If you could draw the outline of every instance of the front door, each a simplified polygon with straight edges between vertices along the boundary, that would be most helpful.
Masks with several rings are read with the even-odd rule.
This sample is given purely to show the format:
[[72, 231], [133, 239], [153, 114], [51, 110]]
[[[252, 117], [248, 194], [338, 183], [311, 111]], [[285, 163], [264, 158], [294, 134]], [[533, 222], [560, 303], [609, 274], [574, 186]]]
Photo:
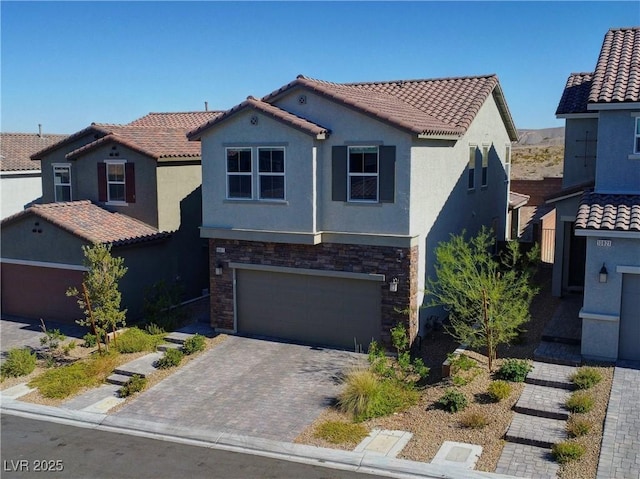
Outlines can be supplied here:
[[585, 267], [586, 257], [586, 236], [575, 236], [575, 228], [572, 224], [571, 229], [569, 252], [569, 264], [568, 285], [569, 289], [581, 290], [584, 286]]

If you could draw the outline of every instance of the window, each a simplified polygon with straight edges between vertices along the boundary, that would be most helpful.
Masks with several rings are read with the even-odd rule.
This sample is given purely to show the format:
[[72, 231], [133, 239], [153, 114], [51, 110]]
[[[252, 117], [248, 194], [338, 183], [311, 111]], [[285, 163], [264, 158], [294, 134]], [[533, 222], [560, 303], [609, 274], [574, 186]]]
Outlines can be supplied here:
[[229, 148], [227, 152], [227, 198], [234, 199], [252, 199], [252, 152], [251, 148], [237, 148], [233, 149]]
[[378, 202], [378, 147], [372, 147], [349, 147], [348, 152], [348, 197], [349, 201], [359, 201]]
[[635, 120], [635, 129], [634, 154], [640, 154], [640, 117], [636, 117]]
[[98, 193], [99, 201], [121, 206], [125, 206], [130, 203], [135, 203], [136, 199], [135, 190], [135, 174], [134, 163], [123, 160], [106, 160], [97, 164], [98, 170]]
[[106, 161], [107, 175], [107, 202], [114, 203], [122, 203], [126, 202], [126, 191], [125, 168], [125, 162], [121, 161], [116, 162]]
[[284, 148], [258, 148], [259, 198], [265, 199], [285, 200], [285, 155]]
[[482, 171], [481, 186], [485, 188], [488, 184], [488, 173], [489, 151], [489, 145], [483, 145], [482, 154]]
[[475, 172], [476, 154], [477, 148], [475, 145], [471, 145], [469, 151], [468, 175], [468, 189], [473, 190], [475, 187]]
[[511, 158], [511, 145], [506, 143], [505, 148], [505, 181], [509, 181], [510, 176]]
[[71, 201], [72, 196], [71, 193], [71, 168], [69, 164], [53, 164], [54, 182], [54, 188], [55, 202]]

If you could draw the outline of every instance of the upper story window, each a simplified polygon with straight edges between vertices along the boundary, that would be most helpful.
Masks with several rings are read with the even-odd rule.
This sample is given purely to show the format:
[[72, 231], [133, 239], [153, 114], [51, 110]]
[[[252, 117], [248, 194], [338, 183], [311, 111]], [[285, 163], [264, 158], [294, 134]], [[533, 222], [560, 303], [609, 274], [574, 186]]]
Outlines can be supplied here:
[[482, 152], [482, 171], [481, 186], [485, 188], [488, 184], [488, 175], [489, 153], [489, 145], [483, 145]]
[[476, 159], [477, 145], [470, 145], [469, 150], [468, 173], [468, 189], [472, 191], [475, 187], [475, 169]]
[[135, 190], [135, 175], [134, 164], [125, 160], [106, 160], [103, 162], [98, 163], [98, 187], [99, 201], [114, 205], [126, 205], [130, 203], [135, 203], [136, 199]]
[[252, 152], [251, 148], [227, 148], [226, 153], [227, 183], [227, 198], [232, 199], [252, 199]]
[[640, 154], [640, 117], [636, 117], [635, 120], [635, 129], [634, 148], [634, 154]]
[[54, 184], [54, 189], [55, 201], [58, 202], [71, 201], [72, 196], [71, 191], [71, 166], [68, 164], [53, 164]]
[[285, 152], [284, 148], [258, 148], [259, 198], [265, 199], [285, 200]]
[[348, 200], [353, 201], [378, 202], [378, 181], [379, 177], [378, 156], [378, 146], [368, 146], [364, 147], [348, 147]]

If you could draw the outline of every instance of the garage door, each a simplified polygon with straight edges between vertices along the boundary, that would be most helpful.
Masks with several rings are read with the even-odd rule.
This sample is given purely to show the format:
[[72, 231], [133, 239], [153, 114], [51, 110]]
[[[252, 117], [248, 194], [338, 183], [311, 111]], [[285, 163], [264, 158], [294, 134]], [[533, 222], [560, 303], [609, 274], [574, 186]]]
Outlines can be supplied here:
[[71, 286], [79, 287], [82, 282], [83, 275], [82, 271], [6, 263], [1, 264], [1, 279], [2, 313], [6, 314], [29, 318], [52, 320], [71, 324], [83, 315], [75, 298], [66, 296], [65, 292]]
[[238, 312], [238, 329], [240, 333], [266, 336], [324, 345], [354, 349], [354, 342], [366, 349], [372, 339], [379, 341], [381, 327], [380, 282], [365, 280], [237, 269], [236, 297]]
[[624, 274], [623, 279], [620, 324], [619, 351], [618, 355], [619, 359], [636, 360], [640, 360], [640, 309], [638, 299], [640, 296], [640, 275], [632, 274]]

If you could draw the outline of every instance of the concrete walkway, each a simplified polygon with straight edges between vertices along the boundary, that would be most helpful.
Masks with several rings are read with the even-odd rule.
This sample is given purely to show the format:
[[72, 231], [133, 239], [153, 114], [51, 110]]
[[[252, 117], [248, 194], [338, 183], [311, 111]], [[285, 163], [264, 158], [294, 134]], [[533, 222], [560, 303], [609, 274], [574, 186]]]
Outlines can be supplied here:
[[615, 368], [611, 394], [606, 417], [600, 456], [597, 473], [597, 479], [640, 479], [640, 362], [619, 361]]

